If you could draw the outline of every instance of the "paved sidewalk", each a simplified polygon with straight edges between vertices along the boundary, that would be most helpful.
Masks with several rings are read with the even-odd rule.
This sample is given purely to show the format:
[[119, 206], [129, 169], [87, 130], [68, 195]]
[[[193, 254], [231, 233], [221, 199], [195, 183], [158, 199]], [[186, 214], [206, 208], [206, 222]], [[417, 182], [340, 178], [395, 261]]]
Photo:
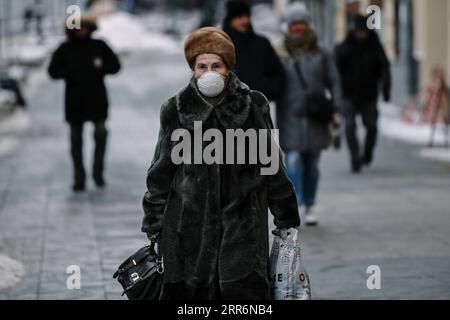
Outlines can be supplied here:
[[[146, 242], [145, 235], [140, 233], [142, 195], [145, 190], [145, 174], [152, 158], [159, 125], [160, 103], [188, 82], [189, 71], [182, 56], [153, 53], [123, 57], [123, 73], [109, 80], [111, 107], [110, 132], [106, 190], [98, 191], [89, 183], [89, 191], [75, 196], [70, 190], [71, 170], [68, 154], [67, 128], [62, 120], [63, 83], [49, 81], [43, 70], [33, 76], [33, 87], [26, 93], [30, 104], [30, 129], [18, 145], [7, 154], [0, 156], [0, 255], [7, 256], [24, 265], [24, 274], [15, 286], [0, 290], [0, 299], [124, 299], [120, 296], [121, 288], [111, 277], [119, 263]], [[303, 235], [305, 245], [304, 262], [310, 274], [314, 298], [324, 299], [337, 298], [450, 298], [450, 233], [450, 201], [447, 194], [450, 189], [450, 167], [418, 158], [413, 148], [382, 138], [374, 167], [360, 176], [350, 175], [346, 149], [340, 152], [328, 151], [323, 155], [319, 215], [322, 223], [318, 228], [307, 229]], [[382, 273], [382, 290], [371, 291], [366, 288], [366, 268], [370, 265], [379, 265]], [[68, 290], [66, 268], [77, 264], [81, 269], [81, 290]], [[92, 158], [91, 127], [86, 130], [85, 160], [88, 168]]]

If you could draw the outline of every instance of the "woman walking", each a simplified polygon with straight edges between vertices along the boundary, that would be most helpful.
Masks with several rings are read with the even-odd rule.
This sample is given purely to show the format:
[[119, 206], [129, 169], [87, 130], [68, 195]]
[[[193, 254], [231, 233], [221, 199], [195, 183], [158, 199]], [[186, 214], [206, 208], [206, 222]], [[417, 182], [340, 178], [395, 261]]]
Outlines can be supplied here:
[[318, 44], [316, 33], [311, 28], [311, 17], [305, 5], [301, 3], [292, 3], [286, 10], [285, 19], [288, 25], [288, 31], [281, 42], [276, 48], [283, 64], [286, 76], [286, 87], [281, 99], [277, 103], [277, 124], [280, 131], [280, 144], [285, 154], [285, 159], [289, 177], [296, 188], [298, 204], [302, 209], [306, 225], [317, 225], [318, 221], [313, 209], [316, 201], [319, 179], [319, 165], [320, 153], [329, 146], [332, 140], [330, 126], [333, 114], [328, 120], [313, 116], [308, 109], [308, 100], [307, 95], [311, 92], [326, 94], [326, 90], [333, 99], [334, 112], [338, 112], [341, 98], [339, 79], [333, 56], [330, 52]]
[[[161, 244], [164, 263], [164, 281], [160, 299], [270, 299], [268, 276], [268, 207], [274, 216], [274, 222], [280, 234], [285, 237], [288, 229], [300, 225], [295, 193], [282, 162], [274, 175], [261, 175], [261, 164], [225, 164], [221, 163], [205, 164], [175, 164], [172, 155], [176, 141], [172, 141], [174, 130], [183, 129], [191, 133], [201, 124], [203, 133], [210, 129], [216, 129], [225, 134], [228, 130], [266, 129], [269, 135], [272, 126], [267, 99], [260, 92], [250, 90], [231, 70], [235, 63], [235, 48], [229, 36], [220, 29], [210, 27], [197, 30], [188, 37], [185, 44], [185, 55], [193, 74], [189, 84], [161, 106], [161, 126], [155, 154], [147, 176], [147, 191], [143, 199], [144, 215], [142, 229], [152, 240], [162, 235]], [[276, 148], [276, 159], [281, 159], [280, 151]], [[227, 158], [227, 149], [223, 148], [224, 154], [223, 158]], [[247, 144], [245, 150], [250, 151]]]

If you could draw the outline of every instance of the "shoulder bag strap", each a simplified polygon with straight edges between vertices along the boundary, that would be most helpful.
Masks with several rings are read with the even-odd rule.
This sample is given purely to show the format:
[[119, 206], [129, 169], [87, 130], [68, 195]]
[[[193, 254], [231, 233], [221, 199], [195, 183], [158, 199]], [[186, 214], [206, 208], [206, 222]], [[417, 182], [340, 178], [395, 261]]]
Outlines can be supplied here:
[[301, 68], [299, 59], [298, 59], [293, 56], [292, 57], [292, 58], [294, 62], [294, 68], [300, 83], [303, 89], [308, 90], [308, 86], [303, 75]]
[[328, 63], [329, 63], [325, 53], [321, 50], [320, 50], [322, 66], [322, 75], [321, 73], [323, 84], [324, 82], [324, 87], [330, 89], [331, 85], [331, 82], [328, 73]]
[[[328, 88], [330, 85], [330, 83], [327, 72], [327, 68], [328, 62], [326, 57], [322, 50], [320, 50], [321, 60], [322, 64], [321, 69], [321, 76], [323, 83], [324, 81], [324, 86]], [[294, 62], [294, 68], [298, 78], [301, 85], [305, 90], [309, 89], [308, 85], [304, 77], [301, 67], [299, 59], [298, 59], [293, 56], [291, 56]]]

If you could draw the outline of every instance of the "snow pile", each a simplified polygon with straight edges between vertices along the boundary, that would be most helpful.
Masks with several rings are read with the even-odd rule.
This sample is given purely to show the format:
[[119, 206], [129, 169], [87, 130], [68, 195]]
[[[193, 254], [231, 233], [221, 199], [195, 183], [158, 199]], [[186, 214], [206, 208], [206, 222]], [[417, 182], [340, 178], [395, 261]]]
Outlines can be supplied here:
[[142, 23], [135, 17], [124, 12], [118, 12], [113, 14], [100, 17], [98, 21], [99, 28], [94, 37], [105, 39], [117, 53], [124, 53], [155, 50], [162, 51], [166, 53], [175, 53], [180, 51], [179, 44], [171, 38], [161, 33], [152, 32], [146, 29], [145, 25]]
[[12, 65], [8, 70], [8, 76], [13, 79], [19, 81], [25, 81], [27, 77], [27, 73], [26, 68], [20, 65]]
[[[383, 135], [393, 139], [411, 144], [425, 147], [429, 144], [432, 130], [430, 124], [409, 122], [402, 120], [401, 114], [401, 110], [393, 105], [383, 104], [381, 108], [380, 130]], [[450, 148], [442, 148], [446, 141], [445, 142], [444, 126], [441, 124], [437, 124], [435, 133], [434, 144], [442, 147], [430, 148], [423, 148], [419, 150], [419, 156], [425, 158], [450, 163]]]
[[0, 89], [0, 109], [1, 109], [14, 103], [15, 99], [13, 92], [6, 90]]
[[18, 39], [5, 49], [4, 47], [3, 55], [5, 60], [23, 65], [36, 66], [41, 64], [49, 57], [51, 53], [57, 46], [61, 40], [61, 37], [47, 37], [44, 42], [40, 42], [39, 38], [35, 35], [31, 34], [23, 38]]
[[12, 54], [11, 59], [26, 65], [38, 65], [44, 61], [48, 57], [49, 53], [49, 48], [45, 46], [41, 45], [29, 44], [22, 44], [24, 45], [17, 46], [12, 48]]
[[24, 275], [25, 271], [23, 266], [20, 262], [3, 255], [0, 255], [0, 289], [9, 288], [15, 286], [19, 282], [21, 277]]
[[419, 154], [422, 158], [440, 161], [441, 162], [445, 162], [450, 163], [450, 149], [438, 148], [425, 148], [420, 151]]
[[[386, 104], [381, 105], [381, 114], [380, 125], [382, 133], [386, 136], [408, 143], [418, 145], [428, 145], [431, 135], [431, 127], [429, 124], [408, 122], [402, 120], [400, 114], [401, 114], [400, 109], [392, 105]], [[444, 129], [442, 124], [438, 124], [436, 128], [435, 141], [436, 144], [443, 144], [445, 140]]]

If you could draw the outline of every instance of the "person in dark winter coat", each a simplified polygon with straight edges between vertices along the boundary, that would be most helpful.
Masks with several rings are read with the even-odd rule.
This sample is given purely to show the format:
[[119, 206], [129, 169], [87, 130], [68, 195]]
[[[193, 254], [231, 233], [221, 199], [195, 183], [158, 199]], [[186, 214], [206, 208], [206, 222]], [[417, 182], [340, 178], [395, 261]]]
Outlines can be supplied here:
[[68, 39], [57, 48], [52, 57], [48, 70], [50, 76], [54, 79], [64, 79], [66, 84], [65, 99], [65, 119], [70, 126], [71, 146], [71, 154], [74, 166], [74, 191], [83, 191], [85, 187], [85, 171], [82, 158], [82, 146], [83, 126], [85, 122], [93, 122], [95, 127], [94, 137], [95, 143], [93, 174], [94, 181], [98, 187], [103, 187], [105, 183], [103, 175], [104, 157], [106, 148], [107, 132], [105, 124], [108, 114], [108, 101], [104, 78], [108, 74], [116, 74], [120, 69], [120, 63], [117, 57], [104, 41], [91, 38], [91, 33], [96, 30], [96, 21], [89, 18], [82, 18], [80, 29], [66, 30]]
[[[320, 93], [329, 92], [334, 101], [334, 109], [337, 118], [341, 103], [341, 91], [339, 77], [332, 52], [318, 43], [317, 36], [310, 26], [312, 21], [309, 11], [303, 3], [294, 2], [287, 7], [284, 19], [289, 29], [276, 48], [282, 62], [286, 76], [286, 86], [281, 99], [276, 104], [277, 126], [280, 131], [280, 144], [285, 154], [285, 159], [289, 176], [294, 184], [297, 194], [298, 204], [305, 218], [305, 224], [313, 226], [318, 224], [318, 219], [313, 209], [316, 201], [320, 173], [319, 168], [319, 163], [321, 151], [329, 147], [332, 141], [330, 122], [316, 119], [310, 116], [307, 111], [307, 92], [312, 91]], [[307, 86], [302, 85], [302, 77]]]
[[227, 14], [224, 20], [223, 29], [232, 39], [236, 49], [236, 61], [235, 72], [239, 79], [245, 83], [254, 90], [260, 91], [270, 100], [276, 100], [280, 97], [284, 84], [284, 79], [283, 68], [277, 55], [268, 39], [255, 33], [250, 21], [250, 6], [245, 2], [241, 0], [233, 0], [227, 2]]
[[[261, 175], [262, 163], [251, 164], [247, 161], [243, 164], [215, 161], [210, 164], [203, 162], [196, 164], [174, 161], [173, 154], [178, 142], [174, 135], [181, 129], [184, 137], [195, 135], [196, 130], [201, 135], [213, 130], [218, 130], [225, 135], [229, 130], [265, 130], [263, 134], [268, 138], [273, 127], [270, 115], [268, 100], [260, 92], [251, 90], [230, 70], [235, 62], [234, 46], [227, 34], [218, 28], [208, 27], [196, 31], [187, 38], [185, 45], [185, 56], [194, 73], [188, 85], [164, 103], [161, 109], [161, 125], [155, 154], [147, 174], [147, 189], [143, 201], [144, 214], [142, 230], [151, 239], [158, 239], [161, 234], [161, 244], [164, 267], [164, 279], [160, 299], [198, 299], [202, 300], [231, 299], [270, 299], [268, 272], [268, 207], [274, 216], [274, 222], [277, 227], [276, 233], [286, 238], [288, 228], [300, 226], [295, 193], [281, 160], [281, 154], [276, 144], [272, 155], [281, 162], [273, 175]], [[191, 148], [205, 147], [205, 141], [195, 146], [195, 140]], [[222, 153], [224, 158], [231, 154], [224, 148]], [[249, 155], [249, 145], [245, 144], [245, 152]], [[183, 151], [183, 158], [191, 153]]]
[[[351, 161], [352, 171], [356, 173], [360, 172], [363, 165], [371, 165], [378, 132], [377, 127], [378, 116], [377, 103], [381, 86], [383, 97], [386, 102], [390, 100], [391, 84], [390, 64], [376, 32], [367, 28], [367, 18], [362, 16], [356, 16], [354, 23], [354, 29], [349, 32], [344, 42], [336, 47], [336, 61], [341, 76], [344, 99], [343, 105], [346, 123], [346, 136], [351, 155]], [[360, 114], [362, 119], [367, 132], [363, 154], [361, 156], [359, 142], [357, 136], [356, 118]]]

